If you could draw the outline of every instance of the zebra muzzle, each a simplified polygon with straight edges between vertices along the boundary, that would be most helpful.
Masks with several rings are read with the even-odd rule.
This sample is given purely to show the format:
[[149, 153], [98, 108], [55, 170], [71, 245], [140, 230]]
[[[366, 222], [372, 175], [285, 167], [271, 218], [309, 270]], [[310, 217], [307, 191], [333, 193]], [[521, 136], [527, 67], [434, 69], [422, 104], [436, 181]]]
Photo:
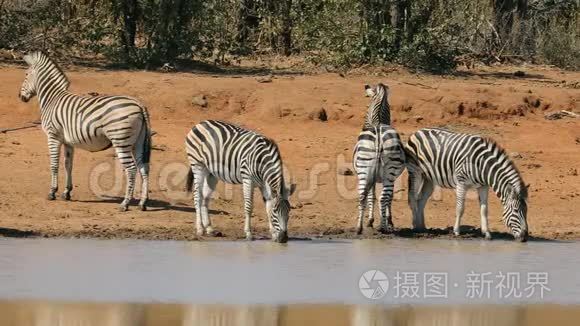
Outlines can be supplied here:
[[287, 231], [280, 231], [274, 235], [273, 240], [278, 243], [285, 243], [289, 240], [288, 239]]

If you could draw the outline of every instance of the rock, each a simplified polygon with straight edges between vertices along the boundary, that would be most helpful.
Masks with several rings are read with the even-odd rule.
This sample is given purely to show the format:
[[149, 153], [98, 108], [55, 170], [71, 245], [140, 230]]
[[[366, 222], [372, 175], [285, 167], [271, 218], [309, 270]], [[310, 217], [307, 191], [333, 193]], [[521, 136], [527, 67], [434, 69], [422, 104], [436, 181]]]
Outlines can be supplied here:
[[347, 176], [354, 175], [354, 173], [352, 169], [348, 167], [344, 166], [342, 166], [337, 168], [337, 172], [339, 175], [343, 175]]
[[425, 119], [421, 116], [415, 116], [414, 118], [416, 122], [420, 122]]
[[262, 83], [271, 83], [273, 81], [273, 77], [270, 73], [270, 75], [262, 76], [257, 77], [256, 80], [257, 82]]
[[578, 176], [578, 172], [576, 168], [570, 168], [568, 172], [569, 175], [574, 176]]
[[202, 94], [199, 95], [195, 96], [194, 96], [191, 101], [192, 105], [197, 106], [204, 108], [206, 108], [208, 104], [208, 102], [206, 96]]
[[565, 117], [576, 118], [580, 117], [580, 115], [576, 113], [569, 111], [563, 110], [561, 110], [559, 111], [547, 114], [543, 117], [548, 120], [557, 120], [561, 119]]
[[176, 68], [172, 65], [168, 63], [164, 63], [162, 67], [159, 69], [163, 72], [167, 73], [176, 71]]
[[530, 169], [536, 169], [542, 167], [542, 165], [537, 163], [533, 163], [525, 165]]
[[293, 209], [299, 209], [303, 207], [304, 205], [303, 206], [302, 202], [297, 202], [290, 207]]
[[316, 110], [309, 114], [309, 118], [312, 120], [316, 120], [317, 119], [324, 122], [328, 120], [328, 116], [326, 110], [323, 108]]
[[523, 156], [518, 152], [512, 152], [510, 155], [511, 158], [518, 159], [523, 159]]
[[535, 96], [529, 95], [530, 96], [525, 96], [522, 101], [530, 107], [536, 108], [540, 107], [541, 103], [541, 99]]

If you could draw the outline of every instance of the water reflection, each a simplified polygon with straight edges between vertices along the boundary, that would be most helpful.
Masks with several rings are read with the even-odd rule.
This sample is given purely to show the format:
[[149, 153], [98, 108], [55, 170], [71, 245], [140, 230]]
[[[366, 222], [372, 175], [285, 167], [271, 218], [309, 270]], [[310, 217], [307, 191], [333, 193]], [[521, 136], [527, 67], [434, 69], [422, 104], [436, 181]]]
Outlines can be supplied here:
[[537, 305], [525, 306], [442, 306], [438, 307], [424, 306], [401, 306], [397, 307], [334, 305], [304, 305], [258, 306], [152, 304], [116, 304], [86, 303], [20, 302], [0, 301], [0, 325], [5, 326], [156, 326], [194, 326], [199, 325], [212, 326], [247, 325], [264, 326], [268, 325], [293, 326], [311, 325], [356, 326], [433, 326], [437, 325], [476, 326], [501, 326], [506, 325], [531, 326], [551, 324], [558, 325], [576, 325], [580, 317], [580, 306]]

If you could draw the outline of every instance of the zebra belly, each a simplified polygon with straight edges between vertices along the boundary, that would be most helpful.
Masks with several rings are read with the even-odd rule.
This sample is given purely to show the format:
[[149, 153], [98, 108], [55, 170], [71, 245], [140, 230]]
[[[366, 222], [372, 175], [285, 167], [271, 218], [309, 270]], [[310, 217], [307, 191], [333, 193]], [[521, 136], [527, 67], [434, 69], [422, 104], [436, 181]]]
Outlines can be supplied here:
[[91, 138], [88, 142], [74, 141], [66, 141], [67, 145], [72, 145], [73, 147], [82, 149], [91, 152], [95, 152], [102, 151], [111, 147], [112, 145], [110, 140], [103, 136], [104, 137], [97, 137]]

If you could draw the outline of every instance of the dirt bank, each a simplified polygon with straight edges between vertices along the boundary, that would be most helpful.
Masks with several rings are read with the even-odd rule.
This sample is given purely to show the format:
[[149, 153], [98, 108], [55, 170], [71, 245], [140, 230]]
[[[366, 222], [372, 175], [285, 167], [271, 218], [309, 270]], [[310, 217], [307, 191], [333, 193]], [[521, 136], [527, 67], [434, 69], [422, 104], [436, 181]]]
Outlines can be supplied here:
[[[48, 152], [44, 133], [30, 122], [39, 120], [38, 102], [21, 103], [16, 96], [24, 76], [24, 69], [13, 66], [0, 67], [0, 129], [27, 126], [33, 127], [0, 134], [0, 236], [24, 236], [171, 239], [194, 239], [193, 209], [189, 195], [182, 193], [185, 171], [184, 136], [195, 123], [208, 118], [228, 120], [260, 131], [278, 142], [290, 175], [299, 186], [290, 220], [290, 234], [299, 238], [316, 236], [352, 238], [356, 214], [355, 177], [337, 175], [337, 166], [350, 165], [352, 149], [363, 119], [368, 99], [364, 97], [363, 84], [381, 81], [390, 86], [393, 123], [397, 130], [405, 136], [422, 127], [441, 126], [488, 135], [496, 140], [512, 154], [526, 181], [531, 184], [529, 204], [529, 223], [532, 236], [549, 239], [580, 239], [580, 175], [580, 119], [567, 118], [551, 121], [544, 119], [544, 113], [560, 110], [580, 111], [580, 89], [574, 88], [580, 74], [540, 68], [526, 69], [525, 77], [514, 77], [513, 72], [519, 68], [472, 72], [450, 77], [423, 76], [394, 71], [385, 76], [363, 74], [340, 76], [336, 74], [308, 75], [295, 74], [275, 75], [271, 83], [260, 83], [251, 75], [200, 75], [194, 74], [89, 70], [84, 68], [65, 68], [72, 82], [71, 90], [78, 93], [125, 94], [140, 98], [149, 108], [155, 135], [152, 161], [151, 210], [142, 213], [133, 206], [129, 212], [116, 211], [122, 191], [122, 175], [110, 149], [99, 153], [76, 151], [74, 165], [74, 189], [72, 202], [46, 200], [49, 184]], [[241, 238], [243, 226], [241, 194], [239, 187], [220, 186], [211, 206], [214, 225], [228, 238]], [[454, 192], [444, 191], [436, 194], [425, 210], [428, 227], [438, 228], [422, 237], [449, 237], [447, 229], [454, 221]], [[400, 183], [393, 209], [395, 225], [400, 228], [410, 227], [410, 212], [406, 204], [406, 173]], [[253, 226], [258, 236], [268, 236], [263, 205], [257, 196]], [[463, 224], [479, 227], [478, 206], [475, 195], [469, 197]], [[501, 211], [497, 197], [491, 197], [490, 222], [493, 231], [506, 232], [500, 220]], [[209, 102], [205, 108], [192, 104], [192, 97], [202, 94]], [[367, 229], [365, 237], [383, 237]], [[318, 119], [323, 108], [328, 121]], [[402, 229], [399, 236], [416, 236]], [[63, 178], [61, 165], [61, 190]]]

